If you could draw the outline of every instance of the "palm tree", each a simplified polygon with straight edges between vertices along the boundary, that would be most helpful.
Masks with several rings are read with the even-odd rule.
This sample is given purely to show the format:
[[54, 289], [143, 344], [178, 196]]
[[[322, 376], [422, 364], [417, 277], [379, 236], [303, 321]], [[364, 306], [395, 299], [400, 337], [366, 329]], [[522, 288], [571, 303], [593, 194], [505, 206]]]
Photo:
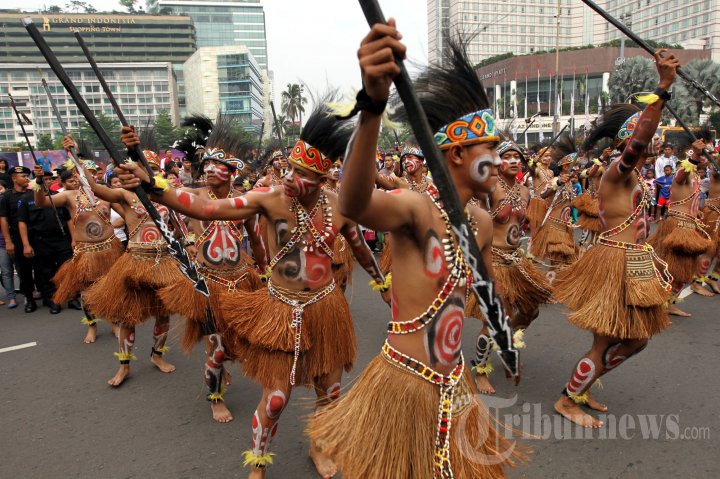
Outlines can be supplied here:
[[[711, 107], [713, 105], [708, 98], [681, 80], [676, 81], [674, 90], [676, 100], [673, 103], [678, 114], [682, 119], [694, 125], [699, 124], [699, 119], [704, 107]], [[716, 63], [709, 59], [694, 60], [683, 66], [683, 70], [690, 76], [716, 96], [720, 96], [720, 64]]]
[[611, 74], [608, 85], [610, 93], [610, 103], [626, 102], [627, 97], [634, 93], [641, 92], [653, 91], [657, 85], [659, 78], [655, 67], [652, 61], [644, 57], [633, 57], [628, 59]]
[[284, 115], [286, 115], [293, 123], [299, 115], [300, 121], [302, 123], [302, 115], [305, 111], [304, 106], [307, 102], [307, 98], [303, 97], [303, 87], [298, 84], [291, 84], [289, 83], [286, 90], [282, 92], [281, 110]]

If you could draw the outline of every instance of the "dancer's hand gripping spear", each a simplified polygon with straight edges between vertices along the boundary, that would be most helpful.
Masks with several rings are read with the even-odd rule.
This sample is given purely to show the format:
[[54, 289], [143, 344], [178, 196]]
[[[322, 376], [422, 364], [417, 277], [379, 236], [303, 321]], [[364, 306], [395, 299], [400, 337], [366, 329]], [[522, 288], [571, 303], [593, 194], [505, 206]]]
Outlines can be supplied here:
[[[474, 277], [472, 289], [478, 300], [481, 310], [487, 319], [492, 336], [499, 349], [498, 354], [506, 369], [519, 381], [519, 355], [512, 343], [513, 337], [512, 330], [499, 297], [495, 294], [494, 285], [487, 272], [480, 250], [464, 215], [464, 207], [461, 205], [447, 167], [436, 145], [425, 113], [420, 104], [402, 59], [395, 53], [397, 68], [392, 74], [394, 83], [403, 102], [418, 143], [426, 157], [427, 164], [446, 210], [455, 235]], [[376, 0], [359, 0], [368, 23], [371, 28], [376, 24], [387, 24], [384, 16]]]

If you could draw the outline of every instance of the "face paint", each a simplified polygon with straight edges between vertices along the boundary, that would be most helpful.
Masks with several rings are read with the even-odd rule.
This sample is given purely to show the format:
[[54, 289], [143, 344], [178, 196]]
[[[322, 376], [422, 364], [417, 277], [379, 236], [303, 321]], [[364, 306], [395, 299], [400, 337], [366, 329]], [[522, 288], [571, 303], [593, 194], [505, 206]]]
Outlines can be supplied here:
[[505, 172], [512, 168], [518, 168], [520, 164], [520, 157], [516, 152], [512, 151], [507, 151], [509, 152], [504, 153], [501, 158], [500, 171]]
[[416, 172], [420, 169], [422, 165], [422, 161], [417, 157], [413, 155], [407, 155], [404, 160], [404, 166], [407, 172], [411, 174]]
[[222, 181], [229, 181], [230, 177], [230, 171], [227, 166], [217, 162], [210, 161], [206, 165], [204, 169], [205, 174], [209, 176], [207, 177], [213, 176]]
[[332, 166], [330, 169], [328, 174], [329, 178], [335, 181], [339, 180], [340, 172], [340, 167], [338, 166]]
[[482, 154], [471, 162], [470, 173], [471, 178], [479, 184], [485, 183], [493, 174], [494, 166], [500, 166], [500, 158], [494, 151], [492, 154], [486, 153]]
[[290, 168], [284, 177], [284, 182], [285, 192], [288, 196], [295, 197], [301, 197], [309, 195], [313, 193], [318, 189], [320, 181], [319, 179], [313, 179], [301, 176], [296, 172], [294, 168]]

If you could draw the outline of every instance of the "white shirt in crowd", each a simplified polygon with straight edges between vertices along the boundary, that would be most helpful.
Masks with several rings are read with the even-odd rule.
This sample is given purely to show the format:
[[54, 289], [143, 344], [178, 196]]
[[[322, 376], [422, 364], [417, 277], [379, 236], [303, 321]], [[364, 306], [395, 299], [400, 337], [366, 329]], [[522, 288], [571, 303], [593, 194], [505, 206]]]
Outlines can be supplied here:
[[675, 172], [678, 160], [676, 156], [672, 155], [669, 157], [664, 156], [666, 155], [662, 155], [657, 157], [655, 165], [655, 177], [658, 178], [664, 176], [664, 167], [669, 164]]
[[[122, 242], [126, 240], [127, 238], [124, 226], [118, 228], [114, 228], [114, 233], [118, 240]], [[122, 218], [115, 210], [111, 209], [110, 214], [110, 220], [112, 224], [117, 220]]]

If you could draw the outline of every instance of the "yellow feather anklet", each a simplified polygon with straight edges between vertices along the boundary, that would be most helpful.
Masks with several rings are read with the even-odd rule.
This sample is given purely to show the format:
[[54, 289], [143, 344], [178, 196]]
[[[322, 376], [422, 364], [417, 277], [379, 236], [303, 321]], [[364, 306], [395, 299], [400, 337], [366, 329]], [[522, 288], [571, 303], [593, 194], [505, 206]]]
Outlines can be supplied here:
[[589, 397], [587, 392], [583, 394], [580, 395], [571, 393], [570, 392], [566, 392], [567, 397], [577, 404], [587, 404], [589, 400]]
[[272, 453], [260, 454], [256, 454], [251, 450], [247, 450], [243, 452], [244, 459], [243, 466], [251, 465], [254, 467], [262, 468], [273, 464]]
[[513, 346], [517, 349], [522, 349], [526, 348], [526, 344], [524, 341], [524, 337], [525, 329], [519, 329], [514, 332], [513, 337]]
[[472, 371], [480, 375], [484, 375], [489, 376], [494, 370], [494, 369], [489, 361], [488, 361], [484, 367], [480, 366], [481, 365], [476, 365], [472, 367]]
[[97, 319], [90, 319], [86, 316], [81, 319], [81, 323], [85, 325], [90, 326], [96, 325], [97, 321]]
[[134, 354], [130, 353], [124, 353], [114, 352], [113, 354], [121, 361], [137, 360], [137, 358]]

